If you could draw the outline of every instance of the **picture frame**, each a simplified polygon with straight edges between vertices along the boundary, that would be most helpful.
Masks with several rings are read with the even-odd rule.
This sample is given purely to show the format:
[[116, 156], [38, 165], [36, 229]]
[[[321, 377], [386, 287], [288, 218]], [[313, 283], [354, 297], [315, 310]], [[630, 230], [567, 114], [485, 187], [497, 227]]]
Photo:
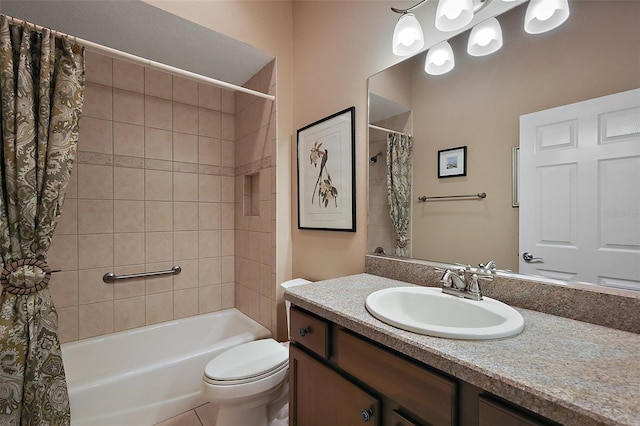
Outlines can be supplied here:
[[460, 146], [462, 147], [457, 147], [438, 151], [438, 178], [445, 178], [466, 176], [467, 170], [467, 146]]
[[297, 131], [297, 173], [298, 195], [298, 229], [356, 232], [355, 146], [355, 107], [352, 106], [308, 125]]
[[513, 146], [512, 149], [512, 207], [519, 207], [519, 192], [520, 176], [519, 167], [520, 153], [519, 155], [520, 147], [518, 146]]

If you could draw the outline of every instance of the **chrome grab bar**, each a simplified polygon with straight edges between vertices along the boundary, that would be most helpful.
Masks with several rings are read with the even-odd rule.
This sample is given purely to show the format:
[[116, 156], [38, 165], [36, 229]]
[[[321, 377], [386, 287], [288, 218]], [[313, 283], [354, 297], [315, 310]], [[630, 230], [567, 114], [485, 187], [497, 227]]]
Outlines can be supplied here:
[[175, 266], [169, 270], [158, 271], [127, 274], [121, 275], [117, 275], [114, 273], [106, 273], [103, 277], [103, 281], [106, 283], [113, 283], [120, 280], [134, 279], [152, 276], [171, 275], [178, 275], [181, 271], [181, 266]]
[[423, 195], [418, 197], [418, 202], [425, 202], [435, 200], [441, 200], [439, 201], [458, 199], [483, 199], [487, 197], [487, 194], [483, 192], [484, 193], [471, 194], [463, 195], [441, 196], [434, 196], [428, 197]]

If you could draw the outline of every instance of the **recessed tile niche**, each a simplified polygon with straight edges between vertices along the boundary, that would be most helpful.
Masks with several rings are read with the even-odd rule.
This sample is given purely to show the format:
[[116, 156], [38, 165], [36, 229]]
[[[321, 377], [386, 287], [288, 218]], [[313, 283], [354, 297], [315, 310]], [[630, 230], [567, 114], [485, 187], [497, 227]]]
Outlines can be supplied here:
[[243, 211], [245, 216], [260, 216], [260, 172], [244, 176], [243, 197]]

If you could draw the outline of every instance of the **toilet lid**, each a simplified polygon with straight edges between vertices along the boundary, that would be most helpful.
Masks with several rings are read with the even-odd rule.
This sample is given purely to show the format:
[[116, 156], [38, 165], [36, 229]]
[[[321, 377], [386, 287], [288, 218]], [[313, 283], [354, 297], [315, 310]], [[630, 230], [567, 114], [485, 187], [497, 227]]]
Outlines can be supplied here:
[[275, 369], [285, 364], [288, 360], [288, 350], [282, 345], [273, 339], [263, 339], [242, 344], [228, 350], [217, 356], [206, 365], [205, 370], [205, 376], [211, 379], [218, 380], [238, 380], [258, 376]]

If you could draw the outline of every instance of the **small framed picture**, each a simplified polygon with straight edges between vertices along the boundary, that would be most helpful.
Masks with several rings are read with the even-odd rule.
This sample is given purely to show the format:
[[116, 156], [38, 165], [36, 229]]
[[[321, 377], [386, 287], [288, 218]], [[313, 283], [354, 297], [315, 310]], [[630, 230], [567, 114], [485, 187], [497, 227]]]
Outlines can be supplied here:
[[462, 176], [466, 176], [467, 163], [466, 156], [467, 146], [452, 148], [438, 151], [438, 178], [444, 178]]

